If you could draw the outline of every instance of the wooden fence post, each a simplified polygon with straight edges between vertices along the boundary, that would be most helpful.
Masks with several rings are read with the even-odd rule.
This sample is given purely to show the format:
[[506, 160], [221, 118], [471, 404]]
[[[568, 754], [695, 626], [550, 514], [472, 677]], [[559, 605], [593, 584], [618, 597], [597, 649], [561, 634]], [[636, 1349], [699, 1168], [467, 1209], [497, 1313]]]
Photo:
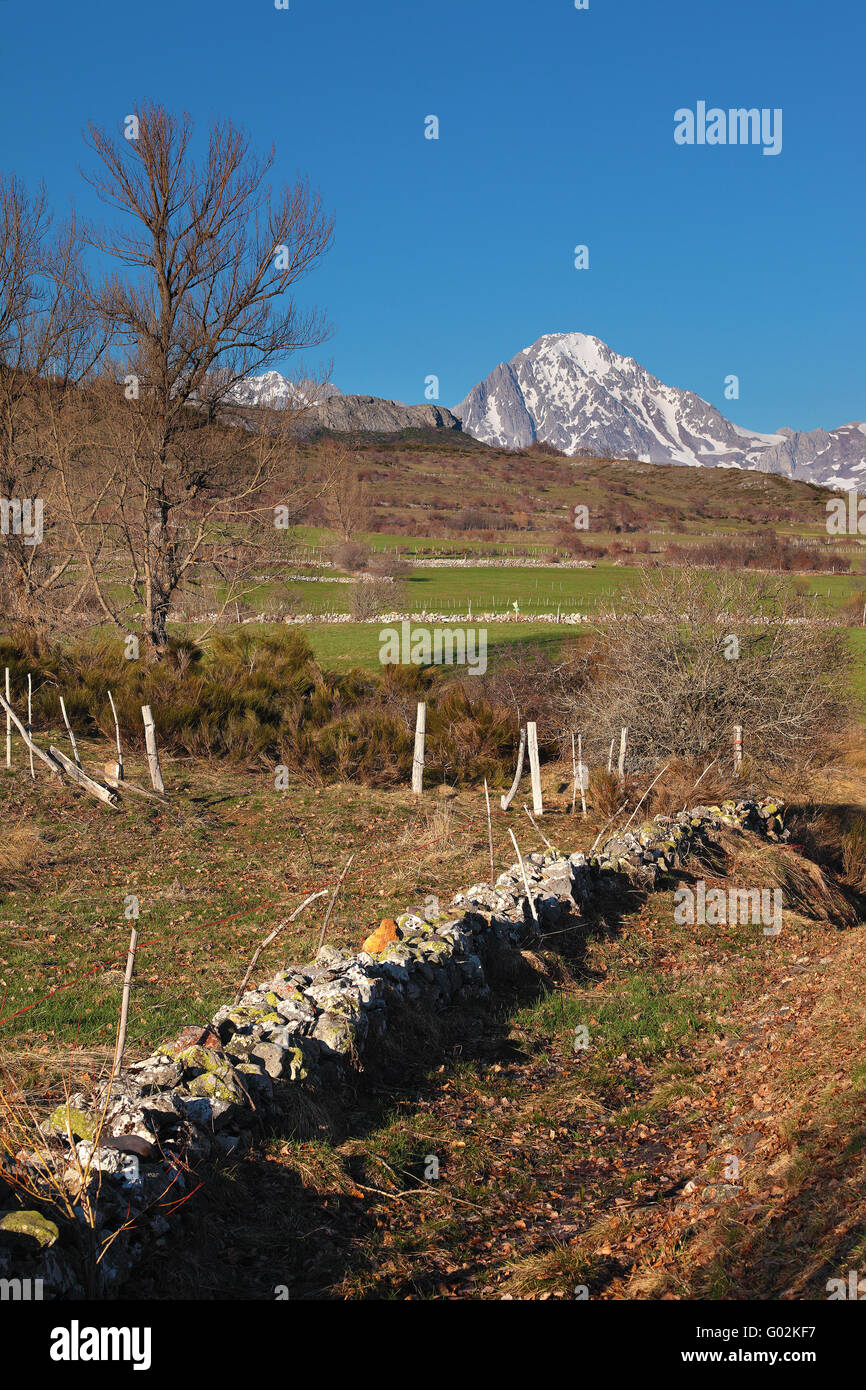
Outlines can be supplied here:
[[582, 816], [585, 820], [587, 814], [585, 796], [584, 776], [585, 770], [582, 759], [582, 735], [578, 733], [578, 765], [580, 784], [580, 788], [582, 811]]
[[[28, 702], [27, 729], [28, 737], [32, 740], [32, 676], [28, 672]], [[32, 744], [28, 745], [30, 771], [31, 777], [35, 781], [35, 774]]]
[[625, 775], [625, 761], [628, 735], [628, 731], [627, 727], [621, 727], [620, 747], [618, 765], [618, 772], [619, 780], [623, 782]]
[[734, 771], [738, 772], [741, 768], [743, 749], [743, 726], [734, 725]]
[[517, 767], [514, 780], [508, 793], [500, 797], [500, 803], [503, 810], [507, 810], [516, 793], [522, 774], [526, 743], [526, 729], [521, 727], [520, 731]]
[[527, 739], [529, 755], [532, 788], [533, 810], [536, 815], [543, 814], [543, 804], [541, 786], [536, 723], [529, 721], [527, 725]]
[[63, 718], [70, 740], [75, 764], [80, 769], [82, 766], [75, 739], [67, 713], [62, 695], [60, 697], [60, 706]]
[[113, 1074], [117, 1075], [121, 1070], [126, 1041], [130, 995], [137, 945], [137, 927], [132, 927], [124, 979], [118, 1037], [113, 1070]]
[[81, 786], [107, 805], [116, 808], [118, 800], [115, 792], [95, 781], [61, 751], [53, 746], [48, 747], [50, 756], [74, 782]]
[[108, 697], [111, 707], [115, 725], [116, 735], [118, 777], [121, 782], [124, 777], [123, 761], [118, 718], [112, 695], [108, 690]]
[[417, 708], [415, 737], [412, 770], [412, 792], [417, 795], [422, 795], [425, 754], [426, 706], [425, 702], [418, 702]]
[[141, 707], [144, 725], [147, 756], [151, 780], [154, 790], [164, 796], [165, 789], [160, 767], [157, 748], [155, 726], [150, 705], [146, 705]]
[[[7, 769], [11, 768], [11, 719], [7, 710], [6, 721], [6, 765]], [[8, 666], [5, 669], [5, 696], [7, 703], [11, 705], [10, 678], [10, 672]]]
[[492, 829], [491, 813], [488, 787], [486, 777], [484, 783], [487, 822], [491, 877], [489, 882], [493, 888], [495, 877]]

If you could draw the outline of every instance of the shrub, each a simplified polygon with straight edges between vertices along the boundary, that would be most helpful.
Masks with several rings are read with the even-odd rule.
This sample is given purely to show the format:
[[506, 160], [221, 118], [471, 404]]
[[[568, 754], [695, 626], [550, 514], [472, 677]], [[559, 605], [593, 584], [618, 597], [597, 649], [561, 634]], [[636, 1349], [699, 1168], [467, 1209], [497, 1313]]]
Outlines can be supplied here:
[[367, 581], [357, 581], [352, 587], [350, 599], [350, 608], [354, 617], [361, 621], [370, 621], [387, 612], [403, 611], [405, 604], [405, 594], [403, 586], [385, 578], [380, 577]]
[[385, 552], [378, 552], [371, 556], [367, 565], [368, 572], [379, 577], [393, 578], [403, 577], [411, 571], [411, 564], [401, 556]]
[[[629, 769], [648, 767], [673, 758], [730, 760], [733, 725], [744, 725], [746, 750], [752, 758], [773, 766], [805, 765], [819, 757], [847, 720], [848, 680], [851, 659], [843, 630], [806, 618], [806, 608], [780, 581], [762, 576], [723, 574], [691, 567], [672, 574], [643, 569], [634, 589], [618, 601], [616, 625], [611, 621], [609, 640], [598, 648], [601, 673], [566, 701], [567, 729], [590, 730], [602, 747], [626, 725], [629, 729]], [[734, 637], [739, 645], [739, 657], [732, 658]]]
[[355, 541], [345, 541], [334, 549], [333, 556], [334, 564], [338, 568], [351, 573], [356, 573], [366, 569], [369, 557], [369, 553], [366, 547]]

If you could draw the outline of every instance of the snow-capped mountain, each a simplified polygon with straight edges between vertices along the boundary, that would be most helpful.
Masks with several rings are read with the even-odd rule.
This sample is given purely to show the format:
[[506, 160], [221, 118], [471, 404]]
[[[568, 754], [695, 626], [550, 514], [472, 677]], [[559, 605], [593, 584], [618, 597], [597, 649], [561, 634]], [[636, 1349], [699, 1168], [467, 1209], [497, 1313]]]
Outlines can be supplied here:
[[272, 369], [259, 376], [249, 377], [235, 387], [231, 395], [239, 405], [280, 409], [291, 406], [296, 408], [314, 405], [331, 397], [342, 395], [338, 388], [330, 383], [294, 382]]
[[746, 430], [730, 422], [715, 407], [692, 392], [665, 385], [633, 359], [618, 354], [596, 337], [577, 332], [546, 335], [508, 361], [501, 363], [453, 409], [466, 432], [491, 445], [521, 449], [536, 440], [553, 445], [570, 455], [580, 452], [660, 463], [755, 469], [834, 487], [866, 486], [866, 424], [854, 423], [834, 429], [798, 433], [785, 428], [772, 435]]

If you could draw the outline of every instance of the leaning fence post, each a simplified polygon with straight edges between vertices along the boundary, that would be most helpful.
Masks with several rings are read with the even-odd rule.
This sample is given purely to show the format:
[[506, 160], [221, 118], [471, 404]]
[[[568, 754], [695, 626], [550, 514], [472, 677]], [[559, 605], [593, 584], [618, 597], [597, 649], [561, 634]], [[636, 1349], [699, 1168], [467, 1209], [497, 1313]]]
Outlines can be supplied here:
[[419, 795], [423, 792], [423, 778], [425, 754], [426, 714], [426, 702], [418, 702], [417, 708], [415, 737], [412, 770], [412, 790], [414, 794]]
[[526, 729], [521, 727], [519, 737], [519, 744], [516, 773], [511, 787], [508, 793], [500, 797], [501, 809], [507, 810], [516, 793], [522, 774], [526, 742]]
[[543, 814], [543, 807], [540, 774], [537, 733], [537, 726], [535, 722], [528, 721], [527, 726], [527, 739], [529, 755], [532, 788], [533, 810], [536, 815]]
[[162, 795], [166, 793], [161, 772], [157, 750], [155, 726], [150, 705], [146, 705], [141, 707], [145, 731], [145, 740], [148, 763], [152, 784], [155, 791]]
[[63, 697], [61, 694], [60, 699], [60, 706], [63, 718], [71, 743], [74, 759], [76, 766], [80, 769], [82, 766], [75, 739], [67, 713]]
[[121, 1070], [127, 1032], [130, 993], [137, 946], [137, 928], [133, 926], [131, 934], [124, 979], [117, 1045], [113, 1070], [114, 1076]]
[[621, 727], [620, 747], [618, 765], [618, 774], [620, 781], [624, 781], [625, 771], [625, 761], [628, 736], [628, 727]]
[[108, 690], [108, 697], [111, 707], [114, 719], [116, 734], [118, 777], [121, 782], [124, 778], [123, 761], [118, 718], [112, 695]]
[[743, 726], [739, 725], [734, 725], [734, 771], [736, 772], [740, 770], [743, 752]]

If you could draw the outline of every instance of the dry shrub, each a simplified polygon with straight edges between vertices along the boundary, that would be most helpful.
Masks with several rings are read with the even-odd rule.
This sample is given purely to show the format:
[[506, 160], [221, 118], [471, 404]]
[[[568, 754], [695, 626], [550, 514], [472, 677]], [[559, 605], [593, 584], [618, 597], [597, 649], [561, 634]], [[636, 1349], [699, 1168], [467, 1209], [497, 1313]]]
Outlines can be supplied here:
[[411, 564], [401, 556], [385, 552], [379, 552], [372, 555], [367, 565], [367, 572], [378, 577], [393, 578], [403, 577], [411, 572]]
[[808, 617], [805, 604], [774, 576], [730, 574], [687, 568], [672, 573], [644, 570], [619, 603], [614, 621], [612, 617], [602, 672], [565, 701], [567, 728], [589, 730], [602, 747], [626, 725], [629, 729], [629, 764], [632, 769], [647, 769], [673, 758], [730, 760], [733, 725], [743, 725], [746, 748], [756, 764], [770, 769], [806, 766], [824, 759], [831, 741], [849, 721], [851, 657], [843, 629]]
[[352, 573], [363, 571], [367, 567], [369, 552], [365, 546], [355, 541], [346, 541], [334, 549], [333, 560], [337, 568]]
[[601, 815], [612, 816], [622, 805], [627, 798], [627, 792], [616, 774], [602, 767], [591, 770], [589, 783], [588, 798], [591, 804]]
[[388, 612], [401, 612], [405, 610], [406, 598], [404, 586], [385, 577], [380, 576], [367, 581], [361, 579], [352, 585], [350, 601], [352, 615], [359, 621], [371, 621]]
[[840, 879], [855, 894], [866, 895], [866, 816], [857, 805], [816, 806], [807, 803], [792, 807], [786, 819], [790, 834], [790, 842], [825, 870]]
[[728, 798], [742, 796], [744, 792], [743, 778], [736, 778], [731, 767], [723, 768], [718, 763], [710, 764], [691, 759], [673, 759], [664, 773], [651, 791], [646, 804], [651, 814], [673, 815], [693, 804], [715, 805]]

